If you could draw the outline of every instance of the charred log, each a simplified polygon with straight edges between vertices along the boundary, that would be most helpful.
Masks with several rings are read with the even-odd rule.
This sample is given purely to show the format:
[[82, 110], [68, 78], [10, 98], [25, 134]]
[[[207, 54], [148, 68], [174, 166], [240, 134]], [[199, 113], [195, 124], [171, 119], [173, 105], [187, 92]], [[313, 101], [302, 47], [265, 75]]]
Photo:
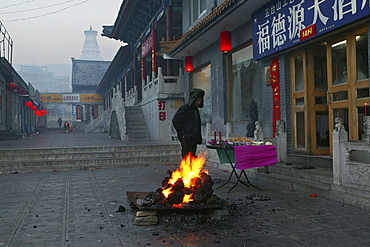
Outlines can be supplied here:
[[176, 190], [168, 196], [167, 201], [168, 203], [173, 204], [178, 204], [182, 203], [184, 196], [185, 195], [182, 190]]
[[183, 181], [180, 177], [175, 183], [172, 188], [173, 191], [178, 191], [184, 189], [185, 187], [185, 186]]
[[167, 186], [170, 179], [170, 177], [165, 177], [162, 181], [162, 186], [163, 188]]

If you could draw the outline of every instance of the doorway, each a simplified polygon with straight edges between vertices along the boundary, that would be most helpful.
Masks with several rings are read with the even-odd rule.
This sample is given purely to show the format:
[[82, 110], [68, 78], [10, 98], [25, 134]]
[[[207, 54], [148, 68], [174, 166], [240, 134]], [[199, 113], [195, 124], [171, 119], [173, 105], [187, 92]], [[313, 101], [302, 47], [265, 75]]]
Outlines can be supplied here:
[[292, 132], [292, 149], [293, 153], [321, 155], [331, 154], [332, 133], [334, 128], [335, 118], [341, 118], [350, 140], [363, 140], [363, 118], [366, 113], [365, 104], [370, 105], [369, 92], [369, 79], [368, 48], [367, 43], [368, 39], [367, 28], [362, 28], [331, 40], [298, 51], [292, 54], [290, 59], [291, 79]]

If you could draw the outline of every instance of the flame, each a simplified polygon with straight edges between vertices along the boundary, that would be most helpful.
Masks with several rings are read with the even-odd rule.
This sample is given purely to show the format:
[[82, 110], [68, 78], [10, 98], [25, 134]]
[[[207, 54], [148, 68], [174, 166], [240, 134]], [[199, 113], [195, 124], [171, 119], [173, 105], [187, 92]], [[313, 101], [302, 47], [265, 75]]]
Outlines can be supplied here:
[[[203, 167], [206, 160], [204, 154], [199, 154], [197, 158], [190, 153], [184, 157], [180, 163], [180, 168], [172, 172], [171, 177], [169, 180], [167, 185], [163, 188], [162, 193], [166, 199], [173, 192], [172, 188], [179, 179], [183, 181], [185, 189], [193, 189], [196, 185], [195, 180], [200, 177], [200, 173], [203, 172], [208, 174], [208, 170], [202, 170]], [[193, 200], [192, 198], [192, 194], [185, 194], [182, 203], [188, 203]], [[173, 207], [181, 207], [181, 204], [174, 204]]]

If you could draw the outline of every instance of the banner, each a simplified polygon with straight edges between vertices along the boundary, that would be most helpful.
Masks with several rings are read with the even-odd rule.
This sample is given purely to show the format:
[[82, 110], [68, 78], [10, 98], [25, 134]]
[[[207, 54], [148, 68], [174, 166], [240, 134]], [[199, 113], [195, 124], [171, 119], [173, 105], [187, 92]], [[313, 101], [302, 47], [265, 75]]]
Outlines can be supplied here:
[[280, 91], [279, 70], [279, 58], [273, 58], [270, 67], [270, 82], [272, 87], [273, 99], [273, 137], [277, 136], [276, 135], [276, 120], [280, 120], [281, 116], [280, 103]]
[[81, 107], [82, 106], [78, 105], [76, 107], [76, 120], [81, 120]]
[[101, 103], [103, 102], [103, 98], [102, 95], [98, 94], [81, 94], [80, 97], [80, 102], [97, 103]]
[[146, 41], [141, 45], [141, 51], [142, 49], [141, 56], [144, 57], [148, 54], [149, 50], [150, 52], [154, 46], [155, 42], [154, 37], [154, 30], [153, 30]]
[[62, 94], [41, 94], [40, 97], [41, 102], [48, 104], [58, 103], [62, 103], [63, 101], [63, 99]]

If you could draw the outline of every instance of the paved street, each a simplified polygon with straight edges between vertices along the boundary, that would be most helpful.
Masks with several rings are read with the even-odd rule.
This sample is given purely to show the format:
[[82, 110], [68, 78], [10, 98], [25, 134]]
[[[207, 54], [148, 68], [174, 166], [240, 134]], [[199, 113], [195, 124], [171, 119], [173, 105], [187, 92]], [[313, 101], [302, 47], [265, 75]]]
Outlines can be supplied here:
[[[231, 215], [223, 220], [209, 219], [204, 212], [194, 212], [182, 214], [177, 211], [163, 212], [159, 215], [159, 224], [152, 226], [138, 226], [133, 224], [135, 212], [129, 205], [126, 192], [130, 191], [149, 192], [161, 187], [161, 182], [167, 174], [166, 171], [176, 169], [178, 165], [161, 165], [110, 169], [76, 170], [57, 172], [10, 174], [0, 176], [0, 246], [129, 246], [218, 246], [222, 247], [233, 246], [356, 246], [361, 247], [370, 246], [370, 212], [317, 197], [311, 197], [307, 194], [289, 190], [252, 180], [250, 182], [261, 189], [239, 185], [227, 195], [226, 191], [233, 185], [229, 184], [214, 191], [216, 195], [228, 201], [231, 205], [227, 207]], [[41, 147], [42, 143], [52, 146], [61, 145], [60, 138], [67, 138], [71, 141], [90, 146], [93, 140], [96, 145], [122, 144], [129, 145], [116, 140], [108, 139], [106, 135], [87, 135], [75, 133], [75, 135], [43, 134], [14, 141], [0, 142], [1, 149], [35, 146]], [[206, 166], [215, 183], [214, 188], [226, 181], [230, 173]], [[254, 193], [267, 200], [254, 200], [250, 196]], [[125, 212], [117, 212], [120, 206], [125, 208]], [[62, 145], [73, 145], [64, 139]], [[59, 141], [54, 141], [58, 135]]]

